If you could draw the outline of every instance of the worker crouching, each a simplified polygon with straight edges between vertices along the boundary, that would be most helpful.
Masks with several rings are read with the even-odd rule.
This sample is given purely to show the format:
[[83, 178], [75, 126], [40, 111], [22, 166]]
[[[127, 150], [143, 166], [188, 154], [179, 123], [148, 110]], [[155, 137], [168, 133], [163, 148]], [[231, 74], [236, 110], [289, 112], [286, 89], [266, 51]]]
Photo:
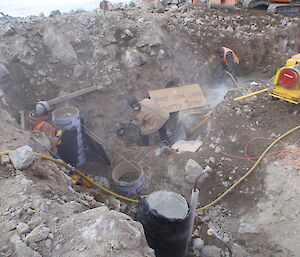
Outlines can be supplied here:
[[219, 57], [219, 60], [222, 66], [223, 70], [222, 75], [221, 73], [221, 78], [222, 82], [224, 80], [226, 71], [231, 73], [235, 80], [238, 66], [239, 64], [239, 60], [234, 51], [226, 47], [223, 47], [215, 50], [215, 55]]
[[56, 154], [57, 152], [57, 146], [60, 142], [59, 137], [56, 136], [54, 127], [52, 125], [49, 121], [49, 114], [50, 108], [48, 103], [44, 101], [39, 101], [36, 106], [35, 111], [31, 112], [29, 117], [28, 124], [29, 130], [34, 131], [43, 132], [49, 140], [50, 142], [50, 149], [52, 153]]
[[136, 100], [131, 101], [132, 115], [131, 123], [139, 127], [140, 129], [141, 145], [145, 146], [149, 145], [149, 135], [158, 131], [161, 141], [169, 141], [167, 133], [166, 124], [170, 116], [168, 112], [161, 108], [157, 102], [151, 99], [147, 98], [139, 102]]

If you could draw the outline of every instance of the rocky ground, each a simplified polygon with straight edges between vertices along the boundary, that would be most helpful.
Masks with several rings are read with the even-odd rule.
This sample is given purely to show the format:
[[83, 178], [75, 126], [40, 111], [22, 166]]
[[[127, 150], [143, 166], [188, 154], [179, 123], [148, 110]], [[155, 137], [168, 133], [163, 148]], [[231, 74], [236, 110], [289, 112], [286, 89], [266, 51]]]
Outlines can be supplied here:
[[[275, 138], [299, 124], [299, 112], [296, 106], [280, 101], [274, 101], [266, 94], [235, 102], [235, 97], [266, 87], [265, 83], [285, 61], [287, 57], [298, 52], [300, 47], [299, 35], [300, 31], [299, 18], [266, 15], [259, 11], [209, 9], [205, 7], [148, 5], [141, 8], [118, 6], [113, 11], [103, 12], [99, 10], [93, 12], [77, 11], [64, 14], [56, 13], [47, 18], [42, 15], [23, 18], [0, 19], [0, 50], [1, 121], [0, 150], [12, 150], [24, 145], [29, 145], [36, 151], [46, 154], [33, 139], [34, 135], [19, 128], [16, 122], [19, 110], [30, 111], [38, 99], [48, 100], [93, 85], [99, 85], [99, 91], [78, 98], [65, 104], [77, 106], [88, 127], [102, 140], [128, 159], [140, 162], [146, 174], [147, 184], [141, 195], [160, 189], [176, 191], [188, 198], [194, 185], [186, 164], [191, 158], [204, 168], [207, 164], [213, 169], [198, 185], [200, 192], [199, 207], [211, 202], [251, 168], [253, 162]], [[133, 217], [136, 205], [116, 200], [95, 189], [86, 189], [75, 185], [62, 168], [51, 162], [37, 158], [29, 168], [22, 170], [16, 169], [10, 164], [1, 166], [0, 194], [1, 202], [0, 226], [1, 230], [0, 255], [7, 256], [86, 256], [117, 256], [153, 256], [153, 252], [147, 246], [141, 226], [123, 212]], [[296, 256], [299, 252], [299, 203], [299, 173], [296, 155], [291, 155], [291, 148], [297, 149], [299, 132], [295, 132], [280, 142], [251, 175], [217, 205], [199, 213], [193, 233], [195, 239], [204, 239], [205, 248], [195, 247], [190, 249], [189, 256], [229, 256], [224, 245], [205, 235], [207, 228], [213, 228], [232, 246], [235, 256]], [[162, 88], [172, 80], [178, 85], [199, 82], [211, 106], [199, 110], [202, 114], [193, 114], [189, 111], [181, 112], [176, 117], [185, 124], [187, 132], [200, 121], [209, 110], [213, 109], [213, 116], [205, 124], [188, 136], [188, 140], [199, 140], [203, 143], [197, 153], [174, 153], [169, 156], [159, 155], [157, 135], [151, 138], [151, 147], [141, 147], [136, 144], [137, 130], [131, 127], [122, 139], [116, 136], [116, 128], [119, 122], [126, 122], [128, 107], [127, 99], [134, 94], [139, 98], [146, 96], [148, 90]], [[241, 61], [239, 76], [240, 87], [236, 89], [230, 84], [220, 85], [215, 82], [218, 68], [211, 59], [213, 49], [224, 45], [234, 49]], [[100, 184], [115, 190], [111, 177], [112, 168], [91, 164], [84, 170]], [[111, 149], [108, 153], [113, 166], [123, 159]], [[228, 89], [232, 89], [222, 102], [218, 103]], [[259, 85], [249, 85], [254, 79]], [[275, 153], [286, 153], [274, 158]]]

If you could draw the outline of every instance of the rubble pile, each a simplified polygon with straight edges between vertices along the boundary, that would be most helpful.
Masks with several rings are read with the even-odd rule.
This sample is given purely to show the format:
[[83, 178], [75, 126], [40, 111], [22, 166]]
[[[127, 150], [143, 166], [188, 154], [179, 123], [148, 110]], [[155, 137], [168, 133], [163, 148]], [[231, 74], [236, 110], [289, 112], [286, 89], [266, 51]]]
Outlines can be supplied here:
[[[1, 158], [0, 179], [1, 188], [0, 192], [1, 206], [0, 224], [1, 232], [0, 256], [30, 256], [34, 257], [45, 256], [91, 256], [96, 252], [104, 256], [118, 256], [122, 254], [130, 256], [143, 257], [147, 256], [154, 257], [153, 250], [148, 247], [146, 242], [141, 224], [132, 220], [129, 216], [109, 209], [103, 204], [95, 200], [93, 196], [87, 193], [78, 193], [73, 181], [55, 164], [37, 157], [34, 162], [29, 164], [28, 160], [32, 160], [28, 146], [24, 146], [10, 153], [8, 158]], [[37, 151], [43, 152], [30, 138], [30, 132], [21, 131], [15, 122], [5, 120], [5, 112], [1, 109], [0, 116], [2, 121], [1, 125], [1, 151], [9, 149], [15, 149], [25, 141]], [[27, 166], [20, 166], [23, 162]]]
[[[148, 247], [141, 224], [132, 220], [137, 205], [117, 200], [95, 189], [84, 189], [73, 182], [62, 167], [36, 156], [33, 152], [47, 154], [35, 140], [32, 133], [22, 130], [16, 121], [20, 110], [30, 111], [38, 99], [47, 100], [92, 86], [98, 86], [97, 92], [85, 95], [65, 104], [78, 107], [87, 127], [129, 159], [141, 163], [145, 173], [147, 183], [142, 196], [157, 190], [175, 191], [190, 199], [191, 190], [196, 185], [200, 191], [199, 207], [206, 205], [225, 191], [250, 169], [256, 159], [275, 138], [299, 124], [299, 112], [295, 106], [279, 101], [274, 101], [265, 93], [240, 101], [233, 98], [267, 87], [263, 81], [272, 77], [276, 69], [284, 64], [285, 59], [299, 50], [300, 18], [268, 16], [258, 12], [239, 9], [221, 10], [190, 6], [189, 4], [164, 6], [156, 3], [143, 6], [114, 6], [112, 11], [74, 11], [67, 13], [53, 12], [48, 18], [43, 15], [24, 18], [0, 18], [0, 144], [0, 151], [17, 150], [1, 156], [0, 177], [0, 194], [1, 204], [0, 225], [1, 229], [0, 256], [94, 256], [96, 252], [104, 256], [154, 257], [153, 251]], [[206, 235], [207, 228], [213, 228], [231, 246], [236, 256], [298, 256], [299, 226], [297, 222], [299, 214], [299, 184], [297, 167], [284, 165], [280, 160], [273, 161], [269, 156], [247, 179], [215, 206], [199, 213], [193, 233], [193, 243], [188, 256], [230, 256], [223, 244]], [[241, 59], [239, 74], [252, 77], [243, 87], [232, 89], [221, 102], [214, 107], [212, 117], [200, 127], [188, 135], [187, 139], [201, 142], [198, 152], [173, 152], [164, 156], [154, 143], [149, 147], [140, 147], [135, 142], [138, 134], [135, 128], [122, 138], [116, 137], [115, 124], [126, 121], [128, 97], [134, 95], [141, 99], [147, 95], [148, 90], [163, 88], [169, 81], [175, 81], [177, 85], [199, 83], [207, 96], [207, 100], [215, 103], [222, 85], [213, 85], [218, 68], [213, 65], [210, 58], [214, 49], [223, 45], [230, 46]], [[110, 175], [112, 167], [122, 160], [114, 154], [112, 166], [96, 169], [91, 177], [101, 185], [114, 190]], [[183, 111], [177, 117], [190, 129], [203, 119], [209, 110], [204, 109], [202, 114], [193, 116]], [[274, 147], [273, 151], [281, 151], [284, 147], [297, 145], [299, 141], [293, 134]], [[286, 227], [294, 231], [292, 236], [280, 237]], [[207, 165], [212, 169], [203, 175], [203, 170]], [[151, 142], [157, 142], [156, 137], [151, 137]], [[285, 187], [285, 178], [290, 179]]]

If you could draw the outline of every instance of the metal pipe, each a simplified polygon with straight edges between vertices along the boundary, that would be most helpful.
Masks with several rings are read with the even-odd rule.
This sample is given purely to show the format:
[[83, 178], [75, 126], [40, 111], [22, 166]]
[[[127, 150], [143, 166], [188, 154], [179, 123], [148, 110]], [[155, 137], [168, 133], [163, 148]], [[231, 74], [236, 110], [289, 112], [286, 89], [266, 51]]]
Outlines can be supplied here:
[[226, 75], [227, 73], [228, 75], [231, 79], [235, 85], [236, 87], [240, 87], [239, 86], [236, 80], [233, 76], [229, 71], [225, 71]]
[[195, 209], [196, 211], [197, 206], [199, 191], [197, 188], [194, 188], [192, 191], [190, 204], [191, 218], [190, 225], [190, 229], [188, 243], [189, 244], [191, 240], [192, 236], [192, 234], [194, 226], [195, 218], [196, 214]]
[[212, 169], [208, 166], [206, 166], [204, 170], [202, 172], [197, 178], [195, 181], [194, 190], [197, 189], [197, 185], [199, 180], [202, 176], [208, 172], [210, 172]]

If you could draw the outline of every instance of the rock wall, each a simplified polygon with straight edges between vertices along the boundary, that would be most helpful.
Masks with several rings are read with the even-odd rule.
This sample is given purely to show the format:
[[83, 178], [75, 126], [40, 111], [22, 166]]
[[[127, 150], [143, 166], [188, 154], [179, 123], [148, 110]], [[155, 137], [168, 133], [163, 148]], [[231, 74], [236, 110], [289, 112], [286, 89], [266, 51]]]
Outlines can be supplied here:
[[264, 78], [271, 79], [278, 67], [283, 65], [288, 57], [298, 52], [300, 48], [298, 35], [300, 31], [299, 18], [284, 18], [280, 16], [267, 16], [258, 11], [249, 12], [244, 10], [220, 10], [203, 7], [196, 8], [188, 5], [160, 7], [150, 5], [148, 9], [132, 7], [116, 8], [112, 11], [103, 12], [99, 11], [90, 12], [80, 11], [63, 14], [57, 13], [51, 17], [35, 16], [24, 18], [12, 18], [12, 22], [0, 18], [0, 87], [3, 92], [3, 100], [9, 107], [10, 113], [16, 118], [19, 110], [31, 111], [38, 99], [47, 100], [98, 84], [101, 90], [62, 104], [73, 105], [79, 108], [88, 128], [92, 130], [101, 138], [105, 137], [108, 143], [112, 145], [121, 142], [116, 137], [116, 130], [120, 123], [128, 123], [128, 98], [134, 96], [141, 99], [147, 96], [148, 90], [162, 88], [171, 80], [179, 84], [200, 83], [210, 103], [214, 103], [226, 93], [227, 88], [214, 83], [218, 77], [219, 65], [212, 58], [213, 49], [225, 45], [233, 49], [240, 59], [239, 76], [253, 74], [253, 79]]
[[299, 51], [300, 45], [298, 35], [300, 31], [299, 18], [284, 18], [276, 16], [266, 16], [259, 12], [247, 12], [243, 10], [216, 10], [203, 7], [195, 8], [187, 5], [175, 6], [168, 7], [149, 7], [148, 9], [131, 7], [105, 12], [90, 12], [80, 11], [63, 14], [57, 13], [51, 17], [35, 16], [24, 18], [10, 18], [11, 22], [3, 18], [0, 19], [0, 33], [1, 37], [0, 50], [0, 84], [11, 110], [15, 113], [21, 109], [31, 109], [37, 99], [50, 99], [60, 95], [93, 85], [102, 85], [106, 92], [114, 92], [115, 96], [134, 94], [141, 98], [145, 96], [148, 89], [162, 88], [168, 81], [176, 79], [181, 83], [201, 83], [205, 89], [208, 83], [214, 81], [218, 66], [209, 60], [215, 48], [225, 45], [235, 50], [241, 61], [240, 74], [258, 73], [262, 75], [272, 76], [277, 68], [283, 65], [287, 57]]

